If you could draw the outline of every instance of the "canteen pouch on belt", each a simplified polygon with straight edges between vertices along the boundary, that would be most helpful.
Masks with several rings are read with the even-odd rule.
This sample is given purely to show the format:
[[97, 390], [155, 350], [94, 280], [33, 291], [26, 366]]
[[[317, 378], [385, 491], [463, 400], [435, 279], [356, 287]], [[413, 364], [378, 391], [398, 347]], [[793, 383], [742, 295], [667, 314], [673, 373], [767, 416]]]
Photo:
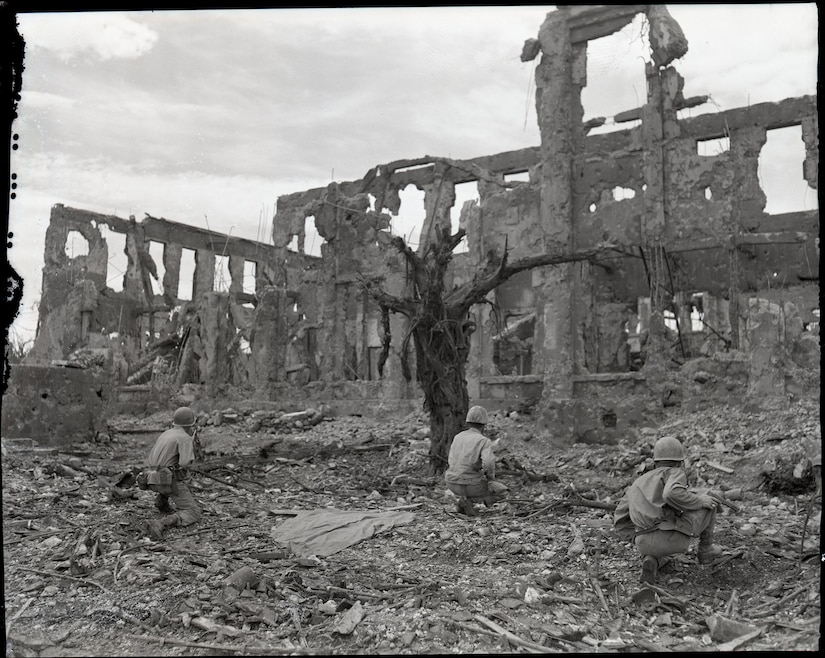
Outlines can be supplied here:
[[167, 467], [161, 467], [157, 469], [149, 471], [147, 477], [147, 487], [158, 493], [165, 495], [171, 494], [173, 477], [171, 469]]

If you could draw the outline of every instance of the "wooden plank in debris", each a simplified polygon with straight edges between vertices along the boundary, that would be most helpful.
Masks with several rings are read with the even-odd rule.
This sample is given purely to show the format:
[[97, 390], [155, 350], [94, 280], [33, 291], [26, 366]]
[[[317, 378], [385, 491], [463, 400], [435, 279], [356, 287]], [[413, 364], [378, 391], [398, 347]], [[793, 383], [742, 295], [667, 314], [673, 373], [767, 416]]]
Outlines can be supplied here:
[[734, 473], [734, 469], [732, 469], [716, 462], [710, 461], [706, 463], [710, 467], [725, 473], [730, 474]]
[[109, 431], [125, 434], [131, 434], [146, 433], [159, 434], [165, 431], [169, 427], [157, 427], [135, 426], [119, 426], [111, 425], [108, 427]]

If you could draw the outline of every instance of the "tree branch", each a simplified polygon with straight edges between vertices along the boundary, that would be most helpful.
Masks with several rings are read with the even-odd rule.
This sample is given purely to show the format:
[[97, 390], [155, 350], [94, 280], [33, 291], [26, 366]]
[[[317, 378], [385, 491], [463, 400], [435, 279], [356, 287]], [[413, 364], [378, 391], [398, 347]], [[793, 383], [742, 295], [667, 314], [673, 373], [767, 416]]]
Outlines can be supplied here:
[[423, 260], [409, 247], [401, 236], [393, 236], [390, 240], [390, 244], [395, 247], [404, 258], [406, 262], [412, 271], [412, 279], [414, 287], [414, 294], [419, 295], [421, 290], [426, 284], [426, 269]]
[[385, 307], [392, 312], [400, 313], [411, 319], [415, 316], [418, 306], [414, 300], [400, 298], [390, 294], [381, 289], [377, 281], [365, 280], [361, 283], [368, 293], [381, 307]]
[[520, 272], [544, 266], [557, 265], [584, 260], [589, 260], [614, 249], [611, 245], [602, 245], [595, 248], [565, 253], [553, 253], [527, 257], [518, 260], [508, 265], [506, 261], [507, 255], [506, 251], [497, 267], [491, 272], [490, 263], [470, 281], [445, 296], [444, 303], [451, 314], [461, 315], [467, 312], [471, 306], [483, 300], [489, 292], [511, 277]]

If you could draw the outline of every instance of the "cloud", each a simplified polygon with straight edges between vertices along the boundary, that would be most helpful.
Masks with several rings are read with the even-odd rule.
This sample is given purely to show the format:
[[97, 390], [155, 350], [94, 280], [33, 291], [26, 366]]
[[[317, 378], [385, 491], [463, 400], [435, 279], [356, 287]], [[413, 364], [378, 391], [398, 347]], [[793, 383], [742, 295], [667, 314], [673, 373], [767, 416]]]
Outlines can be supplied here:
[[138, 21], [114, 12], [55, 12], [23, 14], [19, 16], [20, 31], [28, 47], [40, 48], [55, 52], [62, 61], [68, 61], [77, 56], [86, 55], [101, 60], [138, 58], [150, 51], [158, 40], [158, 34]]
[[77, 100], [63, 95], [49, 92], [31, 91], [26, 91], [22, 97], [28, 110], [42, 110], [62, 112], [65, 111], [71, 111]]
[[[31, 304], [39, 294], [44, 234], [54, 203], [125, 217], [149, 214], [253, 239], [266, 239], [277, 196], [327, 185], [332, 180], [356, 180], [375, 164], [427, 155], [464, 159], [540, 145], [535, 113], [534, 63], [519, 60], [523, 40], [535, 37], [551, 6], [490, 7], [324, 8], [131, 12], [24, 13], [17, 16], [28, 47], [20, 113], [15, 125], [22, 147], [10, 155], [20, 186], [9, 217], [15, 245], [10, 259], [27, 281], [24, 302]], [[668, 10], [683, 27], [691, 48], [674, 66], [685, 79], [685, 96], [710, 94], [715, 102], [687, 111], [690, 116], [816, 92], [817, 9], [809, 5], [671, 5]], [[585, 118], [609, 115], [643, 105], [646, 97], [644, 70], [644, 22], [640, 17], [621, 32], [588, 44], [588, 83], [583, 92]], [[411, 189], [395, 224], [407, 233], [423, 214], [423, 201]], [[800, 139], [794, 137], [791, 164], [763, 168], [766, 182], [778, 171], [800, 172]], [[809, 189], [794, 192], [789, 200], [806, 204]]]

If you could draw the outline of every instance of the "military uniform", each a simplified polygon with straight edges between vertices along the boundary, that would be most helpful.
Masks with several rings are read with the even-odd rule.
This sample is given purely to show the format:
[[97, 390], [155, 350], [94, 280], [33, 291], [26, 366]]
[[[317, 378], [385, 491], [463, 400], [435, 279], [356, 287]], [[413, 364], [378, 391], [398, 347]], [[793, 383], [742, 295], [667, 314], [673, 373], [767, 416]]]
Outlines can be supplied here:
[[160, 434], [146, 460], [147, 483], [149, 488], [157, 492], [155, 506], [162, 511], [173, 511], [168, 502], [173, 504], [176, 511], [164, 519], [164, 525], [171, 526], [178, 525], [185, 526], [199, 521], [201, 517], [201, 509], [188, 487], [191, 476], [187, 467], [194, 461], [194, 453], [192, 437], [182, 428], [174, 427]]
[[688, 489], [685, 471], [681, 466], [659, 466], [636, 479], [623, 496], [614, 513], [614, 527], [621, 538], [633, 541], [640, 554], [651, 557], [643, 563], [642, 580], [653, 582], [662, 557], [686, 552], [694, 539], [699, 537], [698, 556], [700, 563], [712, 561], [722, 550], [713, 545], [713, 531], [716, 515], [716, 502], [707, 495], [694, 493]]
[[447, 488], [459, 497], [458, 510], [468, 514], [473, 514], [472, 504], [477, 501], [483, 502], [488, 505], [500, 499], [500, 494], [507, 489], [506, 485], [495, 481], [496, 464], [492, 441], [474, 427], [456, 434], [449, 450], [448, 460], [449, 466], [444, 476]]
[[147, 521], [146, 532], [158, 540], [166, 527], [185, 526], [198, 522], [202, 516], [201, 508], [191, 491], [188, 484], [192, 477], [188, 467], [195, 460], [193, 438], [183, 427], [176, 425], [159, 436], [146, 459], [145, 467], [138, 481], [139, 486], [156, 492], [155, 506], [167, 515], [160, 521]]

